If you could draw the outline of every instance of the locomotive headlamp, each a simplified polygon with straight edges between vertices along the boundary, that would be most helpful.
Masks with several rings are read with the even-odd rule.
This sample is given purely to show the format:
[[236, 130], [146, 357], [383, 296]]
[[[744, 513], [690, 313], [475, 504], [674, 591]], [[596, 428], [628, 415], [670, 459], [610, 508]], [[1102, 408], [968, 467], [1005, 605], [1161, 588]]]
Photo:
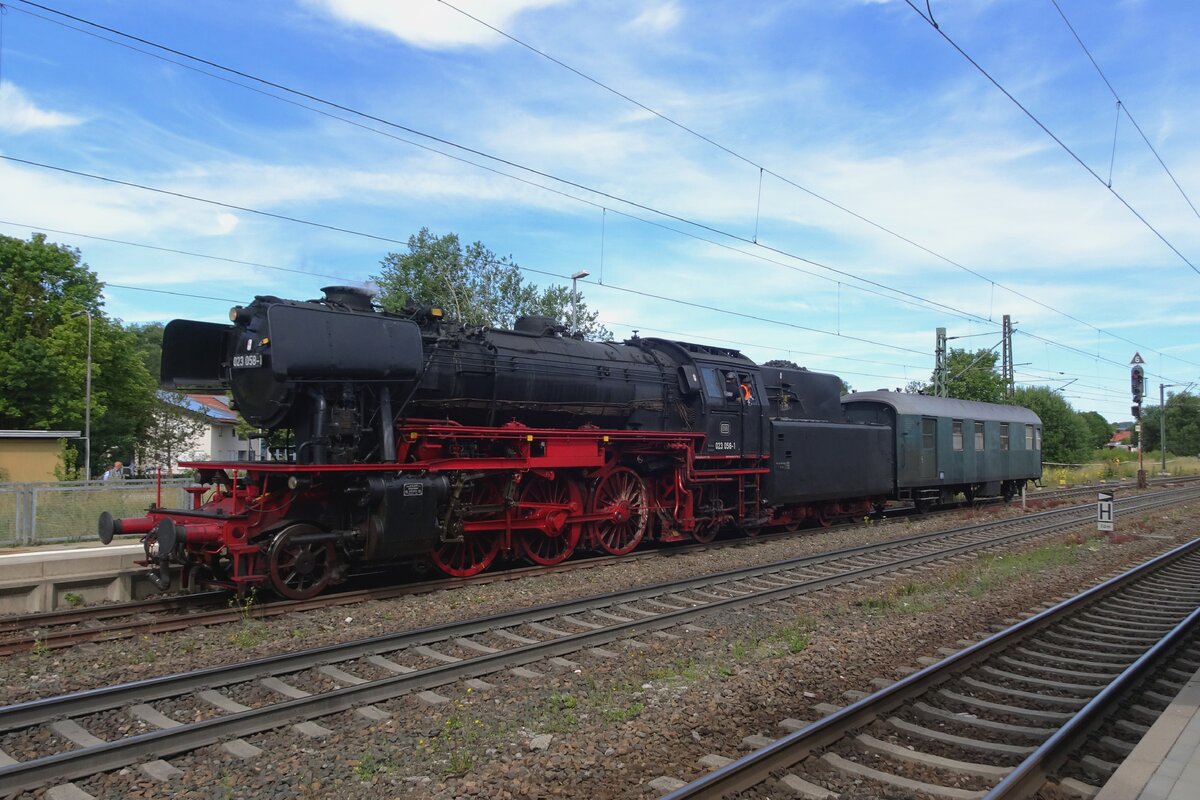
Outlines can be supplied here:
[[287, 485], [290, 490], [305, 489], [311, 485], [311, 481], [309, 478], [296, 475], [292, 475], [288, 477]]
[[230, 309], [228, 316], [231, 323], [236, 323], [244, 307], [239, 306], [235, 306]]
[[441, 308], [433, 307], [430, 311], [430, 315], [435, 318], [439, 318], [443, 317], [444, 313]]

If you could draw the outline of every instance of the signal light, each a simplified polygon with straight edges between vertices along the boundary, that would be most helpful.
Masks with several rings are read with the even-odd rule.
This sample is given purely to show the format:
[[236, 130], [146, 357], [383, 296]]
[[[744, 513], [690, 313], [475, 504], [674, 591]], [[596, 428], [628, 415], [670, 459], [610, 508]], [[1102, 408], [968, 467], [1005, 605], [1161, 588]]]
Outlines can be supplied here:
[[1131, 390], [1134, 403], [1140, 404], [1143, 398], [1144, 376], [1142, 365], [1134, 365], [1131, 371]]
[[1131, 408], [1131, 412], [1134, 419], [1140, 419], [1141, 413], [1141, 409], [1140, 405], [1133, 405]]

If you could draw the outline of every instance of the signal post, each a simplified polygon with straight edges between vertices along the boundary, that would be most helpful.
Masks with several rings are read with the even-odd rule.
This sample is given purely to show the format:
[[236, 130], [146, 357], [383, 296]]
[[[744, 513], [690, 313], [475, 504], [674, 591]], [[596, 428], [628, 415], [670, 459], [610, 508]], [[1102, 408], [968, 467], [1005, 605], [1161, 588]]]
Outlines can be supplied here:
[[1135, 352], [1132, 360], [1131, 379], [1131, 388], [1133, 405], [1131, 410], [1136, 421], [1139, 455], [1139, 468], [1137, 474], [1137, 488], [1147, 488], [1147, 476], [1144, 466], [1144, 443], [1142, 433], [1141, 406], [1144, 394], [1144, 371], [1142, 365], [1144, 361], [1140, 354]]

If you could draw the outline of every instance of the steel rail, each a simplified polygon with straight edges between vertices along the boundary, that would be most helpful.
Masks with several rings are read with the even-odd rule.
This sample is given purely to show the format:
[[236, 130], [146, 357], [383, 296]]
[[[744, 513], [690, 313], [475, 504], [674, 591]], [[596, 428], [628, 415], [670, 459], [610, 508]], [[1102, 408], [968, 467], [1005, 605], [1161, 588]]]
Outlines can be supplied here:
[[[669, 628], [713, 611], [766, 602], [988, 548], [1077, 525], [1080, 520], [1068, 519], [986, 540], [966, 542], [884, 563], [710, 602], [480, 656], [190, 724], [116, 740], [0, 768], [0, 793], [13, 793], [38, 787], [53, 779], [74, 778], [125, 766], [148, 756], [161, 757], [234, 738], [392, 698], [603, 644], [613, 640]], [[205, 687], [235, 683], [268, 674], [278, 675], [420, 643], [432, 643], [529, 622], [732, 581], [734, 576], [753, 577], [767, 570], [755, 567], [557, 604], [461, 623], [270, 658], [20, 704], [0, 709], [0, 731], [26, 727], [54, 718], [92, 713], [129, 703], [174, 696]], [[828, 563], [833, 554], [784, 561]], [[909, 537], [920, 542], [947, 533]], [[1035, 516], [1055, 516], [1058, 509]], [[873, 546], [859, 546], [849, 551], [860, 551]]]
[[[842, 550], [805, 556], [625, 590], [489, 616], [315, 648], [233, 664], [157, 677], [0, 707], [0, 733], [37, 723], [36, 715], [73, 716], [107, 710], [129, 702], [175, 696], [204, 686], [235, 683], [268, 674], [287, 674], [317, 666], [485, 632], [492, 629], [540, 621], [593, 608], [630, 602], [677, 592], [823, 564], [948, 539], [981, 534], [987, 531], [1086, 510], [1082, 507], [1058, 509], [946, 531], [924, 533], [893, 540], [858, 545]], [[1016, 539], [1041, 535], [1082, 522], [1070, 519], [1044, 527], [1020, 531], [990, 540], [969, 541], [951, 550], [935, 551], [928, 557], [933, 560], [968, 551], [1000, 546]], [[1153, 501], [1176, 502], [1176, 492], [1164, 492], [1127, 499], [1146, 505]], [[870, 568], [884, 572], [897, 568], [890, 562], [831, 577], [858, 576]], [[808, 581], [785, 588], [790, 590], [803, 589], [809, 585]], [[813, 588], [822, 588], [824, 579], [814, 579]]]
[[[202, 610], [151, 621], [115, 622], [69, 630], [42, 630], [47, 627], [81, 625], [137, 615], [176, 611], [232, 596], [228, 591], [219, 590], [144, 600], [0, 617], [0, 643], [0, 657], [37, 648], [58, 649], [88, 641], [111, 640], [142, 633], [162, 633], [181, 630], [199, 625], [215, 625], [238, 621], [246, 615], [243, 609], [222, 609]], [[636, 552], [625, 556], [599, 555], [576, 559], [558, 565], [516, 567], [466, 578], [442, 578], [393, 586], [328, 593], [308, 600], [273, 600], [257, 604], [250, 615], [259, 619], [295, 612], [456, 588], [513, 580], [529, 576], [591, 568], [621, 561], [625, 563], [717, 548], [746, 546], [791, 537], [795, 532], [778, 532], [750, 538], [725, 539], [707, 543], [685, 543]], [[1091, 491], [1090, 486], [1037, 493], [1031, 500], [1040, 501], [1063, 498]], [[888, 522], [914, 512], [913, 507], [903, 506], [888, 510]], [[355, 577], [368, 578], [375, 572], [363, 571]], [[944, 511], [960, 510], [961, 506], [955, 504]]]
[[[1200, 537], [1158, 556], [916, 672], [811, 724], [712, 772], [664, 796], [661, 800], [709, 800], [731, 796], [760, 784], [772, 772], [787, 769], [800, 762], [812, 752], [841, 740], [847, 731], [863, 727], [912, 699], [947, 681], [1045, 627], [1070, 615], [1099, 598], [1117, 591], [1171, 563], [1200, 550]], [[1147, 664], [1144, 654], [1134, 665]], [[1199, 608], [1186, 619], [1191, 620], [1200, 613]], [[1096, 704], [1099, 695], [1087, 705]]]
[[1044, 742], [986, 795], [984, 800], [1010, 800], [1032, 796], [1041, 788], [1047, 778], [1082, 742], [1091, 731], [1104, 720], [1117, 704], [1135, 685], [1160, 664], [1167, 655], [1194, 634], [1200, 622], [1200, 607], [1198, 607], [1118, 676], [1081, 709], [1067, 723]]

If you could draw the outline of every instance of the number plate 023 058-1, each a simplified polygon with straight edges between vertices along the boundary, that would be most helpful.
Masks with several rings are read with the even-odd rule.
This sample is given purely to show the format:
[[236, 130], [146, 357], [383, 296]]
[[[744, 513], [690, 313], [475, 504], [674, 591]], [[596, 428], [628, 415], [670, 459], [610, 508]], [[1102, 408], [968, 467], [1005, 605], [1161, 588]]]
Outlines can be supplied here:
[[263, 358], [261, 354], [247, 354], [243, 355], [235, 355], [233, 358], [233, 368], [252, 368], [261, 367], [263, 363]]

